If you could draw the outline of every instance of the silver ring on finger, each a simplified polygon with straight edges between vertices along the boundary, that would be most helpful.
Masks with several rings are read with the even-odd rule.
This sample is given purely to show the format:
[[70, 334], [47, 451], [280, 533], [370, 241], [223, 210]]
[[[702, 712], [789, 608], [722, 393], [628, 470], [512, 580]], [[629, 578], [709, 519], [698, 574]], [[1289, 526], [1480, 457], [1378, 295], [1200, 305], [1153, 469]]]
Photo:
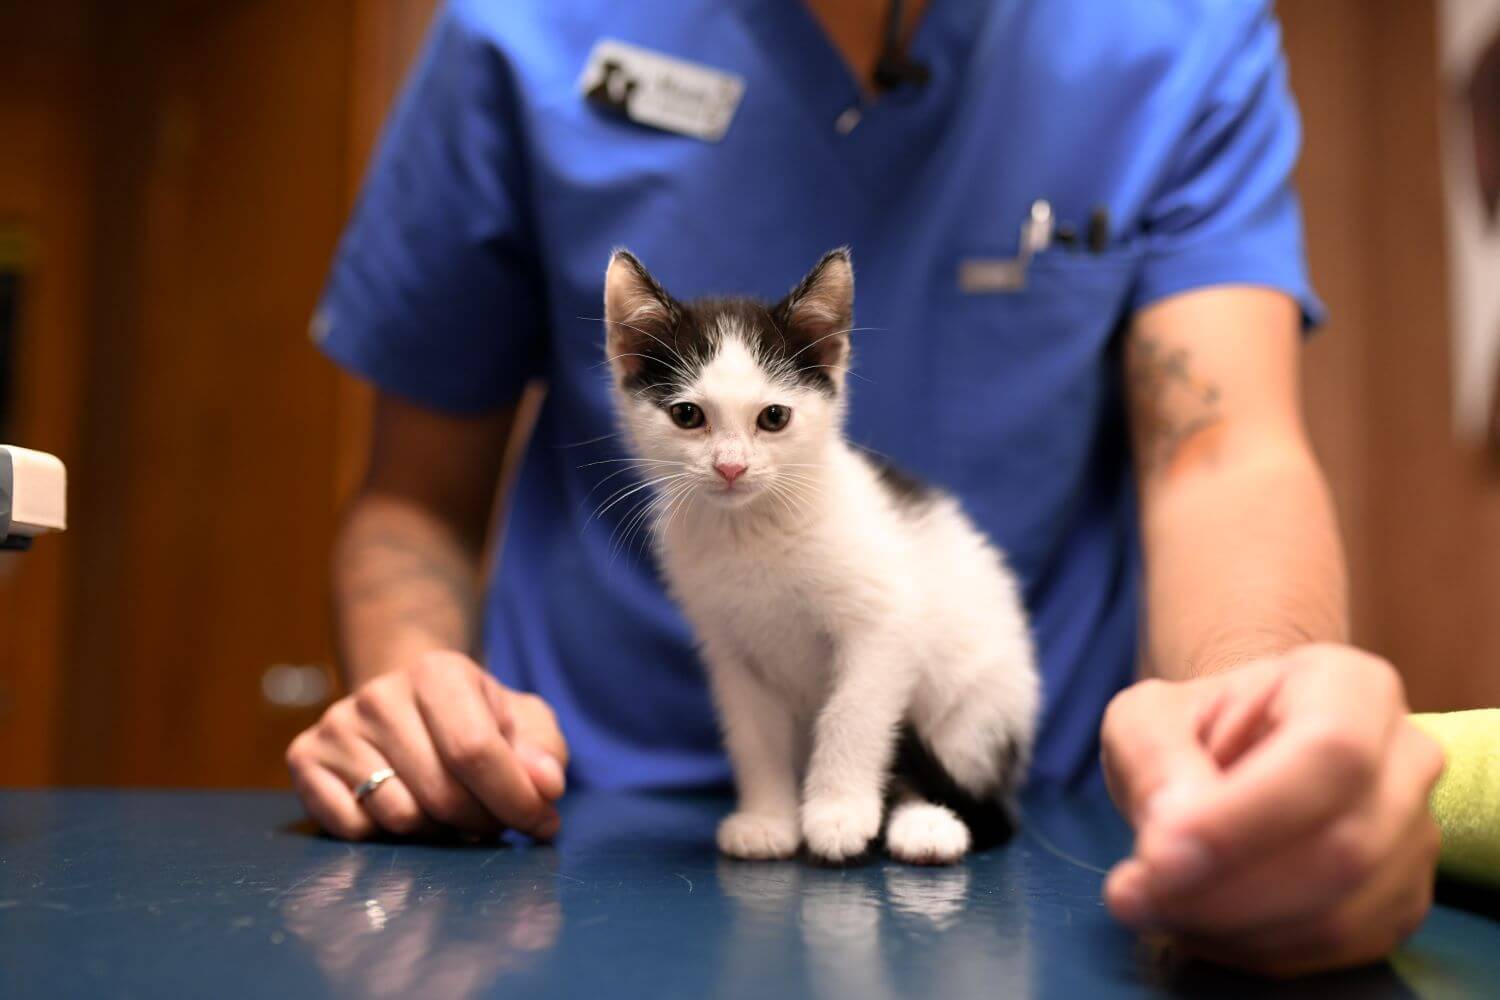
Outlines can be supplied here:
[[372, 772], [368, 778], [353, 790], [354, 797], [357, 802], [361, 802], [372, 794], [386, 782], [396, 776], [393, 769], [386, 767]]

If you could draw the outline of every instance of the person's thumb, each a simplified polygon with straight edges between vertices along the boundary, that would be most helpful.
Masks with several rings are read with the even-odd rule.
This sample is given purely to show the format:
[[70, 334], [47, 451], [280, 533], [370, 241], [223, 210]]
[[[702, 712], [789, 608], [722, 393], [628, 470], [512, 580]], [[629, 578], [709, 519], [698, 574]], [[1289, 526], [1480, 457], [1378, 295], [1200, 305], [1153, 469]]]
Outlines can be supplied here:
[[1202, 735], [1209, 711], [1212, 686], [1197, 682], [1170, 682], [1147, 679], [1119, 693], [1107, 707], [1101, 730], [1102, 760], [1109, 793], [1126, 819], [1139, 830], [1151, 814], [1176, 808], [1173, 803], [1194, 798], [1219, 778], [1219, 767], [1206, 746]]
[[568, 748], [554, 713], [548, 704], [538, 696], [509, 690], [486, 673], [481, 682], [496, 717], [506, 720], [507, 735], [519, 760], [541, 795], [550, 800], [560, 798], [566, 787], [565, 773], [569, 757]]
[[566, 787], [566, 781], [564, 767], [557, 756], [531, 743], [523, 738], [518, 737], [514, 744], [515, 753], [540, 794], [551, 801], [561, 797]]

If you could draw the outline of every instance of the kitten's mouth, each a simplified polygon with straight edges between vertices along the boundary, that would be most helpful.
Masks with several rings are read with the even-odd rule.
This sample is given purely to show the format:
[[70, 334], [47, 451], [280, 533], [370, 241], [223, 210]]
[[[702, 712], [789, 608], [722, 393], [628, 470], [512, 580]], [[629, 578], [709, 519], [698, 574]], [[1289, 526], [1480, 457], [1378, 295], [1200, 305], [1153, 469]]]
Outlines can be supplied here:
[[706, 491], [711, 496], [719, 502], [731, 505], [738, 505], [748, 500], [759, 492], [759, 483], [741, 478], [731, 482], [725, 482], [720, 480]]

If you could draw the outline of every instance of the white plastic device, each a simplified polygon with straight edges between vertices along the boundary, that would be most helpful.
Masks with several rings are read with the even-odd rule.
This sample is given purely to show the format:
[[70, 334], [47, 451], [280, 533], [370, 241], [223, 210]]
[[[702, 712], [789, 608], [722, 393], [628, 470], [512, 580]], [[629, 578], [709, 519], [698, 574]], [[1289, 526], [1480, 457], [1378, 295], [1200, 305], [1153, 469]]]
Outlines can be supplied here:
[[66, 530], [66, 471], [62, 462], [51, 454], [0, 444], [0, 542], [18, 538], [27, 539], [50, 532]]

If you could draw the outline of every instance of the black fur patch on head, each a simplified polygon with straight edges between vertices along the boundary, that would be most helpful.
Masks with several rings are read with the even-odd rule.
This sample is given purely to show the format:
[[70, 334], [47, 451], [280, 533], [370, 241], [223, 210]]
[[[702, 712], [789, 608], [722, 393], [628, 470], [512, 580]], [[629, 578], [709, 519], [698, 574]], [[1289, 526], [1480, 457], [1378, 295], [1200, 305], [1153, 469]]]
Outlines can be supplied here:
[[846, 251], [833, 251], [782, 301], [773, 305], [746, 297], [709, 297], [682, 304], [667, 293], [632, 254], [622, 250], [615, 253], [606, 284], [606, 319], [610, 357], [620, 359], [622, 386], [629, 393], [663, 406], [673, 401], [718, 353], [727, 332], [740, 336], [769, 378], [834, 396], [839, 383], [832, 375], [848, 362], [848, 329], [852, 308], [852, 276]]

